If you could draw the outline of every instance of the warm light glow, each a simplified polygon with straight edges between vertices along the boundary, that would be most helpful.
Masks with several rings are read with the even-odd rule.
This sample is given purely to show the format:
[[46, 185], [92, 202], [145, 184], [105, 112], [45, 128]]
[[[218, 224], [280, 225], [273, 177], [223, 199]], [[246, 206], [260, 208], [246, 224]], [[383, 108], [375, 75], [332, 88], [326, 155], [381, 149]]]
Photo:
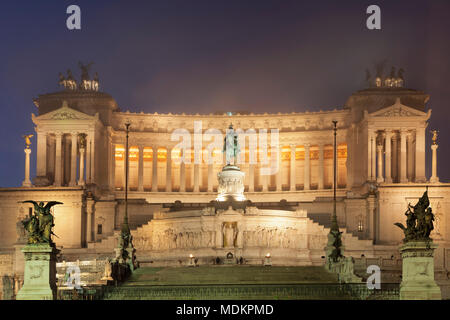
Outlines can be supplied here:
[[193, 256], [195, 255], [191, 254], [189, 256], [191, 259], [195, 257]]
[[266, 255], [266, 258], [270, 258], [271, 256], [270, 252], [269, 254], [268, 252]]

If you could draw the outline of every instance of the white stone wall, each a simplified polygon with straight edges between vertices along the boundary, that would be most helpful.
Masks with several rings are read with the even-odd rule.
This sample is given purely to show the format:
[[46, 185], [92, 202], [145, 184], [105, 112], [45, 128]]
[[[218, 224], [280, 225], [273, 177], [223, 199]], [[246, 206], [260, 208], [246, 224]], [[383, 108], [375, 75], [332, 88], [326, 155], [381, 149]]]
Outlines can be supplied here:
[[29, 213], [29, 208], [33, 208], [32, 204], [26, 204], [18, 203], [25, 200], [44, 201], [59, 201], [65, 204], [54, 206], [52, 210], [55, 218], [55, 224], [54, 233], [60, 238], [54, 237], [55, 245], [70, 248], [81, 247], [85, 240], [83, 237], [85, 226], [85, 209], [82, 196], [84, 192], [81, 188], [74, 188], [62, 190], [57, 188], [49, 187], [47, 188], [18, 188], [2, 189], [0, 193], [0, 218], [2, 222], [0, 225], [0, 248], [12, 248], [17, 240], [16, 224]]
[[[408, 203], [415, 205], [425, 190], [426, 185], [393, 185], [389, 186], [383, 186], [379, 187], [378, 213], [379, 217], [377, 224], [377, 233], [376, 242], [381, 244], [398, 243], [403, 239], [403, 232], [397, 227], [393, 223], [400, 222], [405, 224], [406, 218], [404, 214], [406, 212]], [[450, 241], [450, 216], [448, 213], [450, 210], [450, 187], [446, 185], [431, 185], [428, 189], [428, 194], [435, 218], [435, 228], [431, 234], [432, 238], [443, 243], [443, 245], [447, 245]]]

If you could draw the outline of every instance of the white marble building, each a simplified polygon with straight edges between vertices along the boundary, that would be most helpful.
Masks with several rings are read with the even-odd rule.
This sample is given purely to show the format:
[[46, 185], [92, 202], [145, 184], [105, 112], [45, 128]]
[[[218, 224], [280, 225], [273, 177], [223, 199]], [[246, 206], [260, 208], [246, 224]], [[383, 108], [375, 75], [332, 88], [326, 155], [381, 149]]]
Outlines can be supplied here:
[[[54, 207], [56, 243], [65, 255], [75, 257], [112, 255], [116, 236], [124, 215], [125, 155], [125, 122], [131, 122], [129, 157], [129, 218], [140, 260], [171, 264], [191, 252], [206, 262], [231, 250], [236, 254], [256, 263], [270, 251], [274, 264], [323, 264], [324, 247], [333, 205], [333, 119], [338, 121], [337, 140], [338, 144], [337, 213], [339, 226], [344, 232], [346, 255], [373, 257], [399, 257], [398, 247], [403, 237], [401, 230], [394, 226], [394, 222], [404, 222], [407, 204], [415, 202], [429, 185], [429, 195], [436, 221], [432, 237], [439, 245], [436, 255], [436, 268], [448, 268], [450, 259], [450, 184], [440, 183], [437, 175], [428, 178], [425, 173], [426, 153], [438, 147], [424, 144], [431, 110], [426, 107], [429, 96], [423, 92], [399, 87], [377, 87], [355, 92], [340, 109], [316, 112], [258, 114], [248, 113], [199, 115], [162, 113], [151, 114], [123, 112], [109, 94], [91, 90], [67, 89], [59, 92], [40, 95], [34, 102], [38, 110], [32, 116], [36, 134], [37, 152], [30, 155], [32, 165], [36, 164], [36, 174], [30, 185], [25, 177], [24, 188], [0, 188], [0, 260], [0, 273], [20, 273], [21, 267], [17, 222], [30, 212], [30, 205], [18, 203], [24, 200], [48, 201], [55, 200], [65, 203]], [[208, 141], [201, 135], [200, 161], [196, 161], [193, 151], [191, 164], [180, 161], [181, 152], [173, 138], [174, 129], [184, 129], [194, 136], [195, 121], [201, 121], [201, 134], [212, 128], [225, 131], [230, 123], [241, 130], [279, 129], [279, 149], [269, 151], [268, 158], [280, 167], [274, 175], [261, 175], [263, 153], [258, 148], [251, 150], [249, 141], [242, 147], [240, 168], [244, 173], [244, 196], [253, 203], [249, 210], [228, 210], [217, 212], [206, 206], [217, 197], [217, 175], [224, 163], [211, 163], [208, 158]], [[211, 154], [220, 159], [221, 149], [215, 147]], [[79, 137], [85, 135], [85, 143]]]

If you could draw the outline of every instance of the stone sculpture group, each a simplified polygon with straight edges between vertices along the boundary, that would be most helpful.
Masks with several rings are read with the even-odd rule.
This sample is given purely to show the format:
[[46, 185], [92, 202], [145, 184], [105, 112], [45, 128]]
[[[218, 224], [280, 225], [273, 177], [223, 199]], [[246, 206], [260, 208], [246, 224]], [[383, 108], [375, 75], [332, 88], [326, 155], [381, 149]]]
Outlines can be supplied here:
[[405, 237], [403, 240], [405, 243], [411, 241], [430, 241], [430, 232], [434, 229], [433, 222], [435, 219], [430, 206], [429, 208], [430, 202], [428, 196], [428, 191], [425, 191], [423, 195], [415, 206], [408, 204], [408, 208], [405, 214], [407, 218], [406, 227], [401, 223], [395, 223], [395, 225], [402, 229], [404, 233]]

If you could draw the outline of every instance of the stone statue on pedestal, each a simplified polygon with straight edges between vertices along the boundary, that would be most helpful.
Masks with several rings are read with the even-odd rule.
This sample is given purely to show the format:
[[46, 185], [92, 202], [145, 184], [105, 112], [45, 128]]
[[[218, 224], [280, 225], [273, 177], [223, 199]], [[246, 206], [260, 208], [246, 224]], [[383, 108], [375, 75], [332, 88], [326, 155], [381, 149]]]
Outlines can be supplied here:
[[30, 135], [23, 135], [24, 140], [25, 138], [26, 148], [29, 149], [30, 149], [31, 144], [32, 144], [30, 139], [33, 137], [33, 134], [28, 134]]
[[415, 206], [408, 204], [408, 208], [405, 214], [406, 218], [407, 216], [406, 227], [401, 223], [395, 223], [395, 225], [402, 229], [404, 233], [405, 237], [402, 242], [415, 241], [431, 241], [430, 234], [434, 228], [433, 224], [434, 218], [431, 207], [429, 207], [430, 203], [428, 196], [428, 191], [425, 191], [423, 195]]
[[403, 240], [404, 243], [400, 249], [402, 260], [402, 281], [400, 285], [400, 300], [428, 300], [441, 299], [441, 292], [439, 287], [434, 280], [434, 250], [439, 246], [435, 245], [429, 235], [434, 228], [433, 224], [434, 218], [428, 196], [428, 187], [415, 206], [408, 204], [408, 208], [405, 214], [407, 218], [406, 227], [399, 222], [394, 224], [403, 230], [405, 237]]
[[238, 134], [234, 131], [233, 126], [231, 123], [224, 139], [224, 143], [223, 152], [225, 152], [226, 156], [226, 165], [236, 165], [240, 153], [240, 149], [238, 139]]
[[51, 237], [53, 233], [54, 221], [53, 215], [49, 212], [52, 206], [63, 203], [55, 201], [49, 201], [44, 207], [44, 202], [37, 202], [30, 200], [21, 202], [34, 204], [34, 214], [31, 214], [22, 221], [24, 227], [27, 233], [27, 244], [23, 247], [22, 251], [25, 257], [24, 284], [17, 294], [17, 300], [47, 300], [56, 298], [56, 254], [60, 251], [56, 249]]
[[229, 222], [225, 222], [223, 225], [222, 229], [224, 240], [223, 238], [223, 243], [224, 247], [235, 247], [237, 235], [237, 228], [235, 223]]
[[34, 215], [30, 214], [29, 217], [25, 218], [22, 222], [24, 227], [28, 234], [28, 244], [44, 243], [53, 244], [51, 237], [54, 234], [52, 230], [54, 226], [54, 220], [53, 216], [50, 212], [51, 207], [57, 204], [64, 204], [57, 201], [52, 201], [48, 202], [45, 207], [43, 202], [38, 203], [32, 200], [28, 200], [21, 203], [32, 203], [34, 206]]

